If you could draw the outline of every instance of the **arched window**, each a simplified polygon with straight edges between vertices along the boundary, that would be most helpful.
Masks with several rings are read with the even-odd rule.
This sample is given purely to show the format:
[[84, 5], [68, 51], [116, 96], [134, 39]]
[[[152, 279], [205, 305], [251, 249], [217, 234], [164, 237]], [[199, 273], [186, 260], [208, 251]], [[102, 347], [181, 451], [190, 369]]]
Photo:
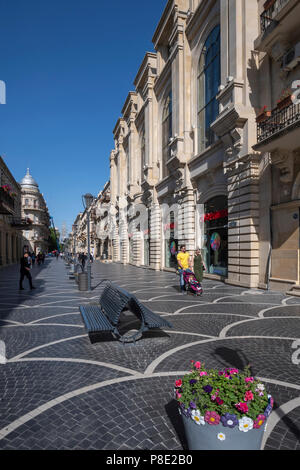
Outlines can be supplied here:
[[170, 92], [164, 104], [163, 110], [162, 121], [162, 178], [168, 176], [168, 170], [166, 164], [170, 156], [169, 141], [172, 136], [172, 92]]
[[198, 152], [201, 152], [215, 141], [215, 135], [210, 127], [218, 115], [218, 104], [216, 97], [220, 83], [220, 27], [218, 24], [209, 35], [204, 46], [199, 60], [197, 77], [198, 89]]

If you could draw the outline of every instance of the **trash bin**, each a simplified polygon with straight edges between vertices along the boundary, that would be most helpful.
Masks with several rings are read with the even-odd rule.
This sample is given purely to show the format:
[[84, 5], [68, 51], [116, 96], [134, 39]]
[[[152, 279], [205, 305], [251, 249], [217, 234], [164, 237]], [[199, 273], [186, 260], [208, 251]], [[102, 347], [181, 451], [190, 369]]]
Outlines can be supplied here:
[[78, 274], [78, 287], [79, 291], [87, 291], [88, 289], [88, 276], [87, 272], [83, 272]]

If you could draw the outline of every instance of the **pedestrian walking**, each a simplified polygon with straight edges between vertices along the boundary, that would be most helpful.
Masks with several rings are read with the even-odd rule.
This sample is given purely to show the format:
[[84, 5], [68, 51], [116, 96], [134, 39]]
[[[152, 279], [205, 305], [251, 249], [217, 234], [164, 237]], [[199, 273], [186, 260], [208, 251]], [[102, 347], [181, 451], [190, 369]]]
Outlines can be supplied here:
[[81, 262], [82, 272], [84, 272], [86, 260], [87, 260], [87, 257], [84, 252], [83, 254], [82, 252], [81, 257]]
[[205, 268], [201, 252], [200, 248], [197, 248], [195, 252], [194, 258], [193, 261], [193, 271], [198, 282], [201, 283], [203, 279], [203, 273], [205, 269]]
[[32, 277], [30, 271], [30, 264], [28, 260], [29, 256], [27, 252], [25, 252], [20, 262], [21, 266], [20, 267], [20, 274], [19, 289], [24, 291], [23, 284], [24, 277], [27, 277], [28, 281], [29, 281], [30, 287], [31, 290], [35, 288], [32, 283]]
[[182, 294], [186, 294], [185, 288], [185, 284], [183, 276], [184, 272], [191, 272], [191, 258], [190, 254], [186, 250], [186, 246], [181, 244], [179, 253], [177, 254], [178, 270], [180, 277], [180, 287]]
[[41, 264], [42, 258], [41, 257], [41, 253], [39, 252], [37, 256], [37, 263], [39, 267]]
[[31, 260], [32, 268], [35, 264], [36, 257], [34, 252], [32, 252], [31, 255]]

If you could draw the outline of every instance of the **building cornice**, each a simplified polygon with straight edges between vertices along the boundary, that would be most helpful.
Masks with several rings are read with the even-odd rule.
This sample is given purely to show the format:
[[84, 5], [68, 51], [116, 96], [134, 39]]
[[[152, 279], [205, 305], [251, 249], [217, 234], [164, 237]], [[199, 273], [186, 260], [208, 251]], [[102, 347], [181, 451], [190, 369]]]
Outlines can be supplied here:
[[158, 54], [154, 53], [147, 52], [144, 58], [136, 76], [134, 82], [135, 87], [139, 90], [144, 88], [144, 84], [148, 79], [150, 70], [152, 75], [156, 75], [157, 61], [157, 55]]

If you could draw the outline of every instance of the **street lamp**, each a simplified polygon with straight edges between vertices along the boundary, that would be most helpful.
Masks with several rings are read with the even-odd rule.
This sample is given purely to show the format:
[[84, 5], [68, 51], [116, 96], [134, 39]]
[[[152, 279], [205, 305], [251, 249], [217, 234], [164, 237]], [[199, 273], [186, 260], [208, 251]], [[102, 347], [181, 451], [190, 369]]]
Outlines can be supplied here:
[[94, 200], [94, 198], [92, 194], [89, 193], [82, 196], [83, 207], [86, 209], [87, 215], [87, 232], [88, 252], [87, 272], [88, 278], [88, 291], [91, 291], [91, 273], [90, 252], [90, 218], [89, 209], [91, 206]]
[[73, 259], [74, 271], [75, 273], [76, 259], [76, 240], [77, 228], [77, 224], [73, 224], [72, 226], [73, 238]]

